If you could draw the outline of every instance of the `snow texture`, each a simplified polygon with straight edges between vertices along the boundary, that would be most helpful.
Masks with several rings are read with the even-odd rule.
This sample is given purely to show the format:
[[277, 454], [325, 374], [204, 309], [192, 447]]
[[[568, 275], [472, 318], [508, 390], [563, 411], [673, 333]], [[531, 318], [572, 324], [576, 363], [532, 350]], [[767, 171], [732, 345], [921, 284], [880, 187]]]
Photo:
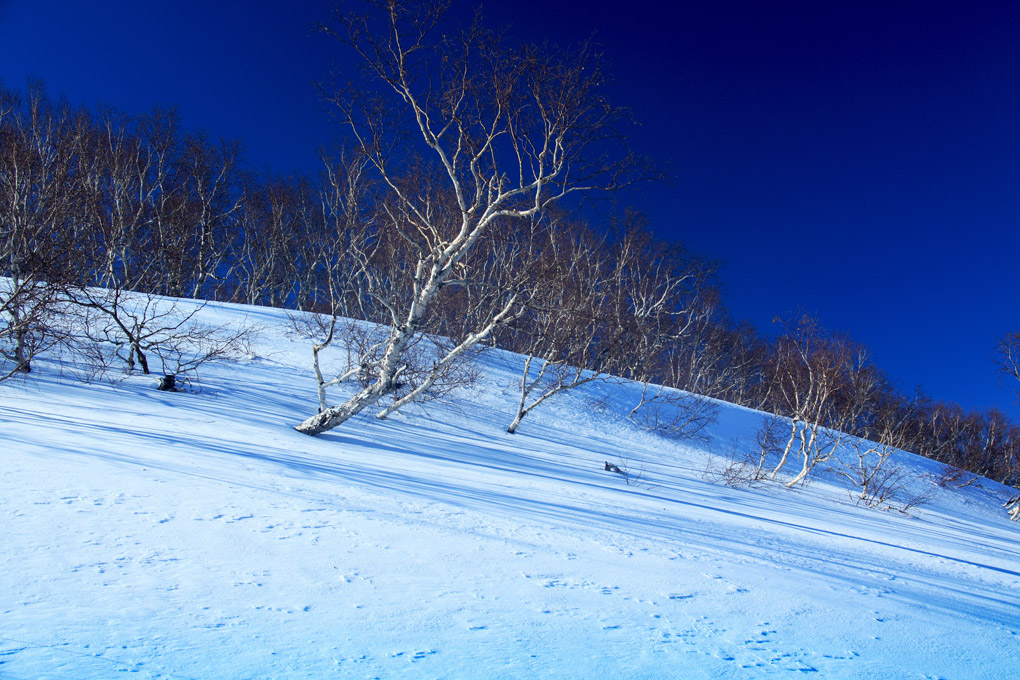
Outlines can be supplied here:
[[[497, 351], [484, 354], [482, 385], [448, 403], [402, 412], [381, 423], [367, 414], [315, 439], [291, 429], [316, 408], [309, 343], [290, 330], [283, 311], [210, 303], [198, 315], [207, 323], [250, 321], [264, 326], [255, 356], [206, 369], [199, 392], [159, 393], [151, 376], [87, 385], [53, 362], [38, 360], [30, 377], [0, 385], [0, 679], [110, 678], [126, 672], [140, 678], [731, 678], [1007, 678], [1020, 666], [1020, 535], [1000, 507], [1009, 491], [988, 481], [955, 490], [936, 486], [937, 464], [905, 453], [896, 462], [912, 471], [912, 494], [930, 493], [928, 503], [905, 514], [856, 507], [838, 475], [822, 472], [804, 487], [728, 488], [704, 473], [735, 451], [751, 451], [762, 414], [725, 404], [707, 442], [674, 442], [641, 430], [624, 417], [637, 398], [637, 386], [602, 382], [555, 398], [508, 435], [522, 358]], [[607, 461], [631, 472], [630, 482], [603, 467]]]

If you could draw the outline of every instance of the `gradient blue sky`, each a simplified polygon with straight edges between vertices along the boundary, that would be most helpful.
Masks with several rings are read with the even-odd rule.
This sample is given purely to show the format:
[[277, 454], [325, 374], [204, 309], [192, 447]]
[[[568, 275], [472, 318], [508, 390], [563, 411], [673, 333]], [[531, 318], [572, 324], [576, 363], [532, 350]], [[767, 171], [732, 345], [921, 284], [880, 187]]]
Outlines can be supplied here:
[[[1020, 327], [1020, 2], [740, 2], [612, 3], [521, 0], [485, 3], [484, 15], [528, 39], [573, 43], [594, 34], [612, 67], [614, 99], [630, 107], [641, 124], [632, 137], [638, 150], [673, 164], [673, 185], [647, 187], [626, 198], [649, 215], [656, 231], [724, 264], [722, 275], [731, 311], [767, 332], [775, 315], [803, 309], [868, 345], [876, 359], [906, 391], [920, 384], [936, 398], [958, 401], [969, 409], [998, 406], [1020, 420], [1013, 387], [999, 379], [993, 360], [993, 344], [1006, 332]], [[326, 14], [327, 2], [197, 2], [0, 0], [0, 81], [19, 89], [34, 75], [75, 103], [103, 103], [142, 112], [158, 104], [179, 106], [185, 125], [244, 142], [251, 166], [282, 171], [317, 171], [317, 149], [335, 133], [311, 83], [354, 68], [338, 45], [309, 29]], [[459, 3], [456, 11], [470, 15], [475, 3]]]

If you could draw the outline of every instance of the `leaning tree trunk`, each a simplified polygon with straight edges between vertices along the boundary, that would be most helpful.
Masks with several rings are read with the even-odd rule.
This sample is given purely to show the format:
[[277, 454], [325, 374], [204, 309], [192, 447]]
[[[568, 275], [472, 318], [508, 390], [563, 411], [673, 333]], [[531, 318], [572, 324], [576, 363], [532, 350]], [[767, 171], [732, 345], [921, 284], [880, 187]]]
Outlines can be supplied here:
[[401, 371], [400, 360], [413, 336], [412, 324], [408, 323], [403, 327], [398, 329], [390, 341], [383, 359], [379, 365], [379, 375], [376, 380], [340, 405], [326, 408], [294, 427], [296, 431], [309, 435], [316, 435], [334, 428], [340, 425], [396, 390], [398, 376]]
[[376, 403], [386, 395], [388, 391], [384, 389], [382, 383], [376, 382], [362, 390], [339, 406], [330, 407], [310, 417], [298, 425], [294, 429], [302, 433], [310, 435], [316, 435], [334, 428]]

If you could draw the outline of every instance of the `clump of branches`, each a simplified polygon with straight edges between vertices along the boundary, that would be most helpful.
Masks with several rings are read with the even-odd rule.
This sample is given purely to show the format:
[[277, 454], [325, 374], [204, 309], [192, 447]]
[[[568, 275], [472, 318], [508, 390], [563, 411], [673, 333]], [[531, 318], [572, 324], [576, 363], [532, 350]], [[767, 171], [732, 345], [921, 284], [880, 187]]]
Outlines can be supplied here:
[[63, 343], [66, 339], [65, 324], [62, 319], [63, 313], [57, 302], [56, 288], [45, 282], [34, 282], [24, 279], [0, 278], [0, 382], [16, 375], [24, 375], [31, 372], [33, 359], [46, 351]]
[[720, 464], [709, 459], [702, 475], [705, 480], [714, 483], [720, 483], [732, 488], [753, 486], [764, 479], [757, 472], [752, 454], [737, 455], [734, 453], [725, 458]]
[[907, 489], [907, 474], [902, 467], [889, 465], [889, 456], [885, 451], [872, 447], [858, 447], [856, 451], [857, 457], [853, 463], [844, 463], [839, 473], [849, 481], [851, 498], [858, 504], [871, 508], [876, 508], [889, 505]]
[[896, 400], [869, 397], [878, 403], [877, 408], [860, 412], [855, 426], [861, 436], [849, 438], [838, 467], [839, 474], [849, 482], [851, 496], [858, 505], [874, 508], [896, 508], [904, 512], [910, 508], [928, 502], [928, 493], [914, 494], [910, 491], [911, 478], [902, 466], [895, 464], [893, 457], [910, 443], [904, 423], [913, 416], [913, 406]]
[[935, 478], [935, 482], [939, 487], [955, 489], [964, 488], [973, 484], [980, 478], [976, 475], [953, 465], [943, 465], [940, 472]]
[[895, 508], [905, 513], [909, 508], [928, 502], [928, 493], [914, 494], [910, 491], [911, 481], [915, 481], [902, 466], [896, 465], [892, 459], [897, 449], [889, 445], [855, 438], [850, 441], [849, 451], [840, 461], [839, 474], [848, 481], [850, 495], [855, 504], [871, 508]]
[[785, 420], [777, 416], [768, 416], [756, 432], [757, 451], [742, 450], [739, 441], [734, 440], [731, 450], [721, 464], [715, 464], [710, 457], [705, 470], [705, 478], [715, 482], [720, 482], [730, 487], [753, 486], [769, 479], [766, 463], [770, 455], [782, 447], [782, 431], [785, 427]]
[[683, 392], [660, 385], [646, 385], [642, 387], [641, 403], [630, 412], [630, 418], [646, 429], [671, 439], [680, 439], [705, 440], [707, 428], [716, 421], [719, 407], [715, 401], [703, 395]]
[[[343, 317], [326, 317], [322, 315], [307, 315], [295, 318], [295, 325], [303, 332], [321, 341], [313, 343], [313, 367], [317, 377], [317, 390], [320, 410], [329, 409], [329, 393], [332, 388], [344, 385], [362, 389], [377, 379], [377, 362], [388, 338], [388, 328]], [[432, 381], [430, 389], [417, 392], [414, 401], [418, 404], [444, 400], [456, 391], [470, 388], [477, 383], [479, 376], [473, 351], [460, 355], [459, 360], [441, 367], [437, 366], [437, 359], [449, 351], [452, 341], [446, 338], [422, 333], [416, 336], [406, 349], [400, 369], [395, 375], [398, 383], [391, 394], [394, 404], [413, 392], [425, 380]], [[324, 371], [323, 351], [330, 347], [339, 348], [338, 368], [327, 377]], [[384, 418], [387, 414], [387, 406], [380, 413]]]
[[89, 378], [107, 378], [118, 365], [124, 374], [139, 373], [145, 375], [156, 374], [187, 382], [194, 377], [202, 366], [210, 362], [235, 360], [252, 354], [251, 346], [257, 335], [257, 329], [246, 324], [213, 326], [201, 323], [196, 318], [204, 305], [182, 306], [173, 299], [147, 294], [133, 294], [117, 289], [81, 288], [68, 293], [76, 320], [69, 342], [74, 352], [84, 358]]

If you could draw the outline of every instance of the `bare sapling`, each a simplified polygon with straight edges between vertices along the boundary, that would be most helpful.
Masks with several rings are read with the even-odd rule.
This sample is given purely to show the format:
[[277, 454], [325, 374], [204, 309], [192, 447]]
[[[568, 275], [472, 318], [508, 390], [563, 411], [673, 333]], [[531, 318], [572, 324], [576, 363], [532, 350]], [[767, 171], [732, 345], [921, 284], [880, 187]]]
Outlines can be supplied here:
[[618, 367], [624, 338], [620, 327], [613, 319], [612, 265], [602, 239], [579, 225], [567, 229], [559, 222], [546, 232], [548, 240], [547, 251], [551, 256], [543, 268], [544, 277], [536, 282], [525, 320], [515, 334], [513, 346], [524, 354], [524, 363], [519, 385], [519, 396], [514, 417], [507, 430], [510, 434], [516, 432], [523, 418], [554, 396], [597, 380], [607, 379], [614, 367]]
[[120, 365], [126, 374], [138, 372], [145, 375], [175, 376], [175, 380], [186, 382], [204, 365], [211, 362], [235, 360], [251, 354], [251, 345], [258, 333], [257, 329], [247, 324], [234, 325], [210, 325], [202, 323], [196, 318], [205, 305], [200, 303], [185, 305], [173, 299], [150, 294], [134, 293], [114, 287], [109, 289], [84, 287], [68, 289], [65, 293], [75, 317], [69, 343], [77, 354], [86, 358], [87, 377], [107, 377], [113, 365]]

